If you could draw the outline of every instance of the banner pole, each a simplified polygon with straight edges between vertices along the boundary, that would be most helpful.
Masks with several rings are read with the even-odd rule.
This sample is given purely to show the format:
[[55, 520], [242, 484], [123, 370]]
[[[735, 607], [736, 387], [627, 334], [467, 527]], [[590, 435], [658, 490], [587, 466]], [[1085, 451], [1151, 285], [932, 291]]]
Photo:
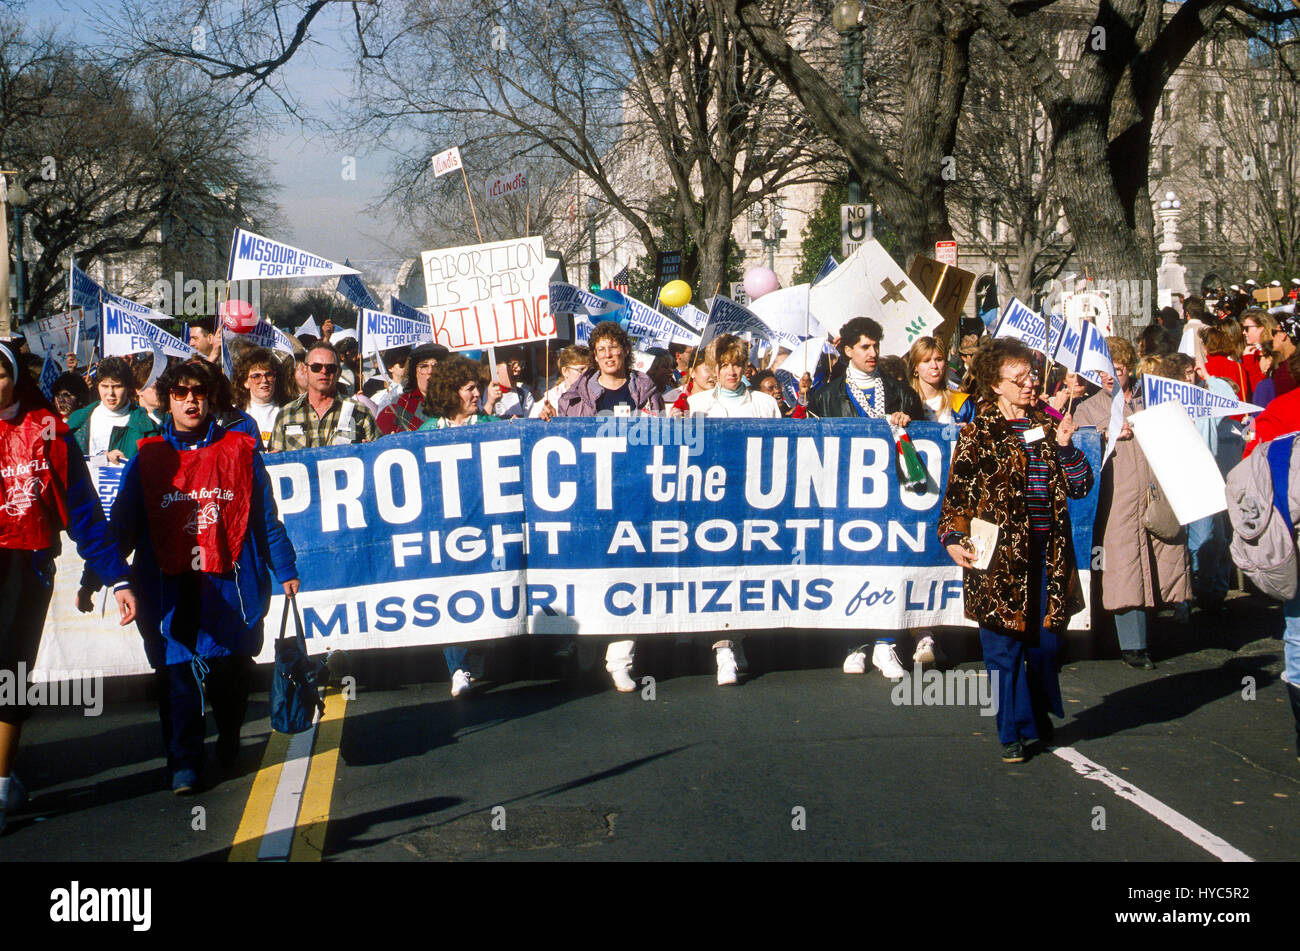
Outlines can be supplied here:
[[463, 163], [461, 165], [462, 177], [476, 227], [476, 231], [478, 238], [480, 244], [484, 243], [478, 221], [476, 212]]

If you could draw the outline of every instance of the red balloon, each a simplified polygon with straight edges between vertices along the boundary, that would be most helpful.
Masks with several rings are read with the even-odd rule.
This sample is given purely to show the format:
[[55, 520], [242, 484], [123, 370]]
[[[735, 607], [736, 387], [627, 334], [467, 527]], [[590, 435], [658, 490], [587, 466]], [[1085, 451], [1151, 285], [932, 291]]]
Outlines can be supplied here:
[[231, 299], [223, 303], [220, 308], [220, 313], [225, 327], [234, 333], [245, 334], [251, 332], [260, 320], [252, 306], [248, 302], [238, 299]]

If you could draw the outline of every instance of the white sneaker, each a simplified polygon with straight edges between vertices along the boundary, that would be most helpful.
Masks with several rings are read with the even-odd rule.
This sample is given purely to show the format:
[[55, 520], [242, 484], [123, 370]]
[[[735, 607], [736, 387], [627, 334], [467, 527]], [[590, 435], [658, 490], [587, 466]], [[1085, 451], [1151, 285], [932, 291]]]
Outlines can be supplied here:
[[918, 641], [913, 656], [914, 663], [921, 664], [933, 664], [940, 663], [943, 656], [931, 634], [922, 631], [923, 635]]
[[637, 683], [632, 677], [629, 670], [625, 669], [617, 669], [610, 672], [611, 678], [616, 689], [620, 692], [626, 693], [635, 692], [637, 689]]
[[718, 686], [729, 685], [734, 685], [738, 683], [738, 671], [736, 658], [733, 649], [724, 647], [716, 650], [717, 682]]
[[473, 683], [470, 674], [462, 669], [454, 672], [451, 683], [451, 696], [455, 698], [471, 692], [473, 689]]
[[902, 680], [906, 675], [906, 671], [902, 668], [893, 643], [878, 643], [874, 646], [871, 659], [873, 666], [879, 670], [886, 679], [896, 682]]
[[866, 664], [867, 659], [865, 651], [861, 648], [857, 648], [847, 655], [842, 668], [844, 673], [849, 674], [865, 674]]

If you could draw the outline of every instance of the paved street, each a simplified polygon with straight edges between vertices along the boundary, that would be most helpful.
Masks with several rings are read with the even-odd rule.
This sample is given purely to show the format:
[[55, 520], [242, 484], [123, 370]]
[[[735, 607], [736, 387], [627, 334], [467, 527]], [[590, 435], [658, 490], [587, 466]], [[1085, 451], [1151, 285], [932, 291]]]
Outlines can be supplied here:
[[[1225, 857], [1286, 861], [1300, 854], [1300, 785], [1291, 714], [1280, 680], [1281, 641], [1264, 635], [1281, 627], [1277, 609], [1248, 598], [1233, 600], [1230, 627], [1197, 613], [1191, 626], [1175, 627], [1167, 614], [1152, 627], [1156, 672], [1133, 671], [1116, 660], [1083, 658], [1067, 662], [1061, 676], [1068, 716], [1053, 745], [1019, 766], [1001, 764], [994, 722], [975, 706], [895, 706], [892, 687], [875, 673], [856, 677], [839, 672], [840, 642], [823, 636], [800, 643], [793, 634], [754, 636], [748, 643], [754, 674], [739, 688], [717, 688], [710, 673], [707, 642], [685, 653], [668, 639], [643, 644], [638, 673], [654, 677], [654, 700], [608, 690], [600, 665], [586, 677], [544, 678], [546, 658], [528, 658], [523, 647], [489, 652], [487, 676], [522, 675], [453, 702], [437, 650], [353, 657], [356, 699], [331, 696], [330, 722], [319, 727], [310, 759], [280, 736], [270, 746], [265, 693], [255, 695], [238, 768], [195, 799], [179, 799], [166, 790], [153, 703], [144, 698], [111, 702], [99, 719], [64, 711], [38, 716], [29, 727], [19, 765], [34, 798], [0, 842], [0, 860], [108, 861], [285, 858], [334, 861], [411, 860], [1016, 860], [1216, 862]], [[300, 771], [281, 856], [272, 853], [274, 792]], [[972, 633], [949, 630], [940, 639], [965, 669], [978, 670]], [[1244, 678], [1254, 678], [1255, 699], [1243, 700]], [[1075, 639], [1073, 652], [1089, 652], [1087, 641]]]

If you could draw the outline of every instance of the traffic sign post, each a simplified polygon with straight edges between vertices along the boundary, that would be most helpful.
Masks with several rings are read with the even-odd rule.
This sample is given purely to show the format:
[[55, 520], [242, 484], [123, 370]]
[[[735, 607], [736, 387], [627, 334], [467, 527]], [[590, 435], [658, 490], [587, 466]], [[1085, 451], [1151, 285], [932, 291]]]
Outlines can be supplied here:
[[846, 259], [864, 243], [873, 238], [873, 204], [841, 204], [841, 258]]

